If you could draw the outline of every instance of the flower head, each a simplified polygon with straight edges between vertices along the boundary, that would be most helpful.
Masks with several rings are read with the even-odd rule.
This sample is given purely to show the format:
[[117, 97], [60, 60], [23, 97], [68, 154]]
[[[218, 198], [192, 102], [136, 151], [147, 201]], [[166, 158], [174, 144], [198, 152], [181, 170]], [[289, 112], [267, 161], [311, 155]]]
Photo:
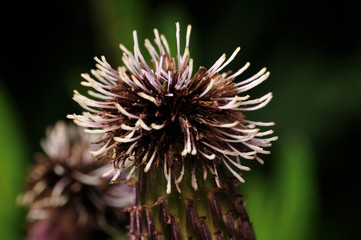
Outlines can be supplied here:
[[107, 181], [101, 180], [101, 173], [110, 167], [102, 160], [95, 162], [89, 151], [96, 146], [90, 144], [90, 137], [84, 133], [76, 126], [59, 121], [53, 128], [47, 129], [47, 138], [40, 142], [46, 154], [37, 154], [36, 164], [29, 173], [27, 190], [21, 197], [22, 204], [29, 207], [28, 218], [32, 225], [29, 232], [29, 239], [49, 239], [53, 236], [58, 235], [56, 239], [71, 239], [86, 239], [79, 237], [98, 231], [111, 235], [119, 232], [121, 227], [126, 225], [126, 217], [121, 208], [129, 207], [134, 201], [134, 194], [129, 186], [122, 184], [109, 185]]
[[218, 165], [223, 165], [242, 183], [241, 170], [250, 170], [240, 162], [244, 159], [255, 159], [262, 163], [264, 162], [258, 155], [270, 153], [263, 148], [270, 146], [277, 137], [266, 137], [272, 134], [272, 130], [261, 132], [258, 126], [270, 126], [274, 124], [247, 120], [243, 113], [261, 108], [271, 100], [273, 94], [269, 93], [262, 97], [250, 100], [250, 95], [242, 95], [268, 78], [269, 74], [265, 68], [250, 78], [235, 82], [236, 78], [250, 66], [248, 62], [235, 73], [221, 72], [234, 58], [240, 49], [238, 47], [228, 60], [224, 54], [208, 69], [201, 67], [193, 75], [193, 63], [189, 53], [189, 46], [191, 26], [187, 28], [185, 49], [181, 53], [180, 44], [180, 28], [177, 22], [176, 31], [177, 52], [173, 58], [166, 38], [155, 29], [155, 46], [146, 38], [145, 45], [151, 58], [150, 62], [146, 61], [140, 50], [136, 33], [134, 30], [134, 48], [133, 53], [120, 44], [123, 55], [123, 66], [113, 70], [104, 57], [96, 58], [98, 69], [90, 71], [94, 77], [87, 74], [82, 74], [83, 79], [82, 85], [92, 88], [88, 93], [93, 98], [89, 98], [75, 91], [74, 98], [87, 112], [82, 115], [67, 115], [77, 124], [86, 128], [85, 132], [96, 133], [105, 133], [102, 139], [103, 147], [91, 153], [97, 157], [108, 155], [112, 160], [114, 168], [112, 180], [116, 181], [124, 169], [130, 168], [128, 179], [137, 167], [147, 173], [151, 167], [164, 169], [164, 175], [167, 180], [167, 193], [171, 192], [172, 184], [180, 192], [179, 184], [183, 179], [186, 163], [191, 166], [191, 184], [194, 189], [198, 190], [197, 177], [199, 171], [205, 178], [209, 172], [215, 179], [217, 185], [221, 186], [217, 171]]

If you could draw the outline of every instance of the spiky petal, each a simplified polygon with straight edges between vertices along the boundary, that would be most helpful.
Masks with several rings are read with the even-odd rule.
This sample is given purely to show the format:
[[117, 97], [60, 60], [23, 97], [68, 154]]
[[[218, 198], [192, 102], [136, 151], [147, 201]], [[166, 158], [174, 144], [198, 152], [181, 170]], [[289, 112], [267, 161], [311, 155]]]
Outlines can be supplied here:
[[169, 194], [174, 187], [181, 192], [179, 185], [184, 175], [184, 164], [191, 161], [191, 185], [196, 191], [198, 187], [196, 172], [207, 172], [214, 177], [217, 186], [221, 187], [217, 172], [219, 166], [224, 165], [240, 182], [244, 182], [240, 172], [251, 170], [243, 164], [243, 159], [255, 159], [261, 163], [263, 162], [259, 155], [271, 153], [265, 149], [278, 137], [272, 137], [273, 131], [260, 131], [261, 126], [274, 126], [273, 122], [265, 123], [246, 119], [244, 113], [262, 108], [272, 99], [272, 92], [250, 101], [250, 96], [243, 94], [267, 79], [270, 73], [264, 68], [250, 78], [234, 81], [251, 65], [247, 63], [235, 73], [221, 72], [235, 57], [241, 48], [237, 48], [229, 58], [224, 54], [208, 69], [201, 67], [193, 75], [193, 62], [190, 57], [189, 48], [191, 26], [187, 28], [185, 49], [181, 52], [180, 45], [180, 28], [177, 22], [176, 38], [177, 52], [173, 58], [166, 38], [155, 29], [155, 46], [148, 40], [144, 41], [152, 61], [147, 62], [141, 53], [136, 32], [133, 33], [134, 47], [132, 52], [121, 45], [124, 66], [114, 70], [103, 56], [95, 59], [97, 69], [91, 71], [93, 78], [88, 74], [81, 74], [85, 80], [81, 84], [92, 89], [88, 92], [92, 99], [74, 91], [74, 98], [87, 112], [81, 115], [72, 114], [67, 116], [90, 133], [103, 133], [103, 146], [92, 154], [96, 157], [110, 156], [117, 175], [111, 178], [115, 181], [125, 169], [131, 169], [131, 173], [140, 166], [146, 173], [152, 168], [164, 169], [164, 176], [167, 181], [165, 188]]
[[134, 195], [131, 187], [121, 184], [109, 185], [107, 181], [101, 179], [101, 175], [107, 168], [111, 168], [107, 160], [103, 159], [96, 162], [89, 152], [97, 145], [91, 145], [91, 138], [82, 132], [77, 126], [59, 121], [54, 128], [47, 128], [47, 137], [41, 143], [45, 154], [37, 154], [35, 166], [29, 172], [27, 191], [19, 198], [22, 204], [29, 208], [28, 216], [29, 226], [28, 239], [96, 239], [97, 234], [115, 235], [122, 231], [127, 223], [127, 216], [121, 209], [131, 206], [134, 202]]

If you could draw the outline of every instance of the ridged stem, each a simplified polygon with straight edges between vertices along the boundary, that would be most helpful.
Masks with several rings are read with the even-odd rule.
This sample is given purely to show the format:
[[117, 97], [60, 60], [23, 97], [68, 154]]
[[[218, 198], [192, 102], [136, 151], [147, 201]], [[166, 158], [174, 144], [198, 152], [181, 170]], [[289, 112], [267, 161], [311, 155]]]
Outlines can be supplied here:
[[207, 239], [221, 239], [248, 240], [255, 239], [255, 235], [249, 220], [248, 216], [241, 200], [241, 195], [237, 194], [235, 187], [234, 179], [221, 176], [222, 180], [223, 188], [218, 188], [214, 182], [213, 177], [208, 176], [205, 180], [199, 172], [197, 178], [198, 189], [196, 192], [191, 185], [190, 166], [185, 165], [185, 176], [179, 186], [182, 191], [180, 194], [176, 189], [175, 186], [170, 194], [166, 194], [166, 187], [167, 183], [165, 179], [161, 168], [154, 168], [145, 173], [143, 168], [139, 168], [138, 177], [136, 184], [136, 207], [129, 209], [131, 217], [130, 232], [130, 239], [134, 240], [143, 239]]

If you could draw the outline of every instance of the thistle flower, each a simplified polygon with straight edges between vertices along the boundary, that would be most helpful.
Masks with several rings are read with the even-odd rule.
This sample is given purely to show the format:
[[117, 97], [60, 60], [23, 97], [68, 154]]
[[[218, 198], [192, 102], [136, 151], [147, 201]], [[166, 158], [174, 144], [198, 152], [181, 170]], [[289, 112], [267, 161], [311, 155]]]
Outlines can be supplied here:
[[[221, 72], [235, 57], [241, 48], [236, 49], [228, 60], [224, 54], [208, 69], [201, 67], [193, 75], [193, 61], [190, 57], [189, 47], [191, 26], [187, 27], [185, 49], [181, 53], [180, 44], [180, 26], [176, 23], [176, 54], [173, 58], [166, 38], [155, 29], [155, 46], [146, 38], [145, 45], [151, 58], [148, 62], [140, 51], [136, 30], [133, 32], [134, 44], [133, 52], [120, 45], [124, 65], [114, 70], [103, 56], [95, 59], [97, 69], [91, 71], [92, 77], [88, 74], [81, 74], [85, 80], [81, 84], [92, 89], [87, 92], [91, 97], [84, 96], [75, 90], [73, 99], [79, 103], [86, 111], [81, 115], [73, 114], [67, 116], [77, 124], [85, 128], [85, 132], [104, 135], [100, 140], [103, 145], [91, 153], [97, 158], [108, 157], [115, 168], [102, 175], [111, 178], [111, 182], [131, 180], [136, 175], [136, 205], [127, 209], [130, 213], [130, 239], [255, 239], [255, 235], [241, 198], [236, 189], [235, 178], [239, 182], [244, 182], [241, 172], [251, 170], [242, 163], [244, 159], [254, 159], [263, 164], [260, 154], [270, 154], [266, 148], [278, 137], [272, 137], [273, 130], [260, 131], [260, 127], [274, 125], [273, 121], [267, 123], [245, 119], [244, 113], [262, 108], [272, 99], [272, 93], [250, 100], [250, 95], [241, 95], [269, 78], [265, 67], [252, 77], [236, 82], [236, 78], [250, 66], [249, 62], [236, 72]], [[126, 175], [122, 176], [125, 170], [129, 170]]]
[[134, 194], [129, 186], [122, 184], [109, 185], [107, 181], [101, 179], [101, 172], [108, 168], [109, 163], [103, 159], [96, 162], [89, 152], [97, 145], [90, 145], [90, 136], [85, 134], [78, 127], [59, 121], [54, 127], [47, 129], [47, 137], [40, 143], [45, 153], [36, 155], [37, 164], [29, 171], [27, 191], [21, 197], [21, 203], [29, 208], [28, 217], [30, 224], [28, 239], [96, 239], [96, 236], [106, 235], [110, 236], [119, 233], [126, 224], [127, 217], [121, 209], [132, 205], [134, 201]]
[[259, 155], [271, 153], [263, 147], [269, 147], [277, 137], [264, 137], [273, 134], [272, 130], [261, 132], [258, 126], [273, 126], [273, 122], [265, 123], [246, 119], [243, 112], [256, 110], [266, 105], [272, 99], [272, 92], [256, 99], [249, 100], [249, 95], [239, 96], [267, 79], [270, 73], [264, 68], [252, 77], [236, 83], [235, 79], [251, 65], [247, 63], [235, 73], [220, 73], [234, 58], [240, 49], [236, 49], [228, 60], [224, 53], [208, 70], [201, 66], [193, 76], [193, 62], [189, 54], [189, 45], [191, 26], [187, 27], [185, 51], [181, 54], [180, 43], [180, 28], [177, 22], [176, 40], [177, 44], [176, 59], [172, 57], [166, 38], [154, 29], [156, 49], [147, 38], [144, 43], [151, 57], [151, 64], [147, 62], [140, 51], [136, 31], [134, 31], [134, 54], [122, 45], [124, 66], [120, 67], [116, 70], [111, 67], [103, 56], [99, 59], [95, 57], [97, 69], [91, 71], [95, 79], [88, 74], [81, 74], [85, 80], [81, 84], [93, 89], [88, 92], [92, 99], [82, 95], [75, 89], [74, 98], [87, 112], [82, 115], [67, 115], [78, 125], [86, 128], [85, 131], [91, 133], [103, 133], [103, 147], [91, 153], [97, 157], [106, 155], [111, 156], [115, 171], [108, 172], [113, 175], [112, 181], [116, 180], [125, 169], [130, 168], [128, 180], [136, 168], [141, 167], [146, 173], [152, 168], [164, 168], [164, 176], [167, 181], [167, 193], [171, 192], [172, 180], [178, 192], [183, 191], [178, 187], [184, 176], [186, 161], [190, 162], [191, 184], [194, 189], [198, 189], [196, 171], [202, 171], [205, 178], [209, 172], [213, 176], [218, 187], [222, 187], [218, 175], [218, 166], [223, 165], [241, 182], [245, 182], [239, 171], [251, 170], [241, 163], [241, 159], [255, 159], [263, 163]]

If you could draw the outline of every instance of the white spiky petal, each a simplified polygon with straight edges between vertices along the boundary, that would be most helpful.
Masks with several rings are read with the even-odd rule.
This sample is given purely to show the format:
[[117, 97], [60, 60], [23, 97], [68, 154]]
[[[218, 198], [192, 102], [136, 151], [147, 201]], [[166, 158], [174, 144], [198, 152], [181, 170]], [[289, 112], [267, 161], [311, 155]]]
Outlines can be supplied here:
[[[62, 121], [58, 121], [54, 127], [48, 127], [46, 131], [46, 138], [41, 141], [41, 145], [45, 153], [36, 155], [36, 163], [29, 173], [27, 191], [18, 198], [19, 203], [29, 208], [27, 218], [32, 223], [43, 220], [47, 222], [56, 221], [59, 212], [62, 213], [61, 217], [68, 221], [73, 221], [74, 227], [82, 227], [88, 224], [106, 232], [111, 235], [118, 234], [119, 230], [115, 224], [119, 224], [126, 216], [119, 210], [132, 205], [134, 201], [133, 189], [129, 186], [124, 184], [110, 185], [101, 178], [101, 174], [105, 178], [112, 176], [112, 181], [121, 176], [121, 170], [113, 168], [109, 170], [110, 164], [104, 160], [96, 162], [89, 152], [91, 150], [95, 150], [92, 153], [96, 155], [107, 150], [114, 145], [110, 145], [108, 140], [98, 151], [93, 149], [97, 146], [90, 143], [95, 140], [96, 133], [92, 135], [83, 133], [80, 128], [73, 124], [67, 124]], [[75, 221], [71, 218], [67, 218], [69, 216], [69, 210], [75, 212], [77, 217]], [[100, 126], [95, 121], [93, 126]], [[84, 118], [79, 117], [82, 123]], [[110, 214], [112, 218], [107, 218]]]
[[[208, 175], [204, 171], [210, 171], [214, 177], [217, 185], [221, 185], [216, 166], [222, 164], [238, 179], [244, 183], [239, 171], [248, 171], [249, 168], [240, 164], [240, 158], [256, 160], [263, 163], [258, 154], [270, 154], [264, 148], [270, 146], [278, 137], [266, 137], [274, 132], [270, 131], [261, 132], [258, 127], [273, 126], [273, 122], [268, 123], [246, 120], [242, 113], [263, 108], [272, 98], [272, 92], [253, 100], [243, 93], [260, 84], [268, 78], [270, 73], [264, 68], [250, 78], [236, 82], [234, 80], [250, 66], [249, 62], [233, 74], [220, 72], [236, 57], [241, 48], [236, 48], [229, 58], [224, 54], [207, 70], [202, 67], [193, 76], [193, 61], [190, 57], [189, 49], [191, 26], [187, 27], [185, 49], [181, 50], [180, 24], [176, 23], [176, 56], [172, 59], [169, 45], [164, 35], [159, 34], [158, 30], [154, 29], [154, 45], [147, 38], [144, 44], [152, 61], [146, 61], [140, 50], [137, 33], [133, 32], [134, 44], [132, 52], [123, 45], [119, 45], [124, 54], [122, 58], [124, 65], [115, 71], [103, 57], [95, 59], [97, 69], [91, 71], [95, 79], [86, 74], [81, 74], [85, 80], [81, 84], [94, 89], [88, 94], [96, 99], [85, 97], [75, 90], [74, 99], [88, 112], [81, 115], [67, 115], [90, 133], [105, 133], [104, 147], [92, 152], [96, 156], [107, 154], [112, 156], [114, 167], [124, 166], [123, 162], [132, 157], [129, 166], [143, 167], [144, 173], [161, 164], [167, 181], [166, 192], [171, 193], [173, 177], [176, 188], [180, 192], [179, 184], [184, 174], [184, 163], [188, 158], [201, 159], [204, 178]], [[198, 190], [197, 171], [193, 165], [191, 172], [191, 184], [194, 189]], [[178, 113], [183, 109], [173, 103], [187, 104], [183, 111], [194, 111], [190, 113]], [[174, 129], [176, 123], [179, 135], [174, 137], [168, 128]], [[166, 159], [174, 159], [182, 165], [180, 169]], [[105, 173], [105, 175], [113, 174], [113, 182], [119, 176], [118, 171]], [[180, 139], [175, 143], [167, 142], [167, 139]], [[175, 156], [170, 156], [170, 151]]]

